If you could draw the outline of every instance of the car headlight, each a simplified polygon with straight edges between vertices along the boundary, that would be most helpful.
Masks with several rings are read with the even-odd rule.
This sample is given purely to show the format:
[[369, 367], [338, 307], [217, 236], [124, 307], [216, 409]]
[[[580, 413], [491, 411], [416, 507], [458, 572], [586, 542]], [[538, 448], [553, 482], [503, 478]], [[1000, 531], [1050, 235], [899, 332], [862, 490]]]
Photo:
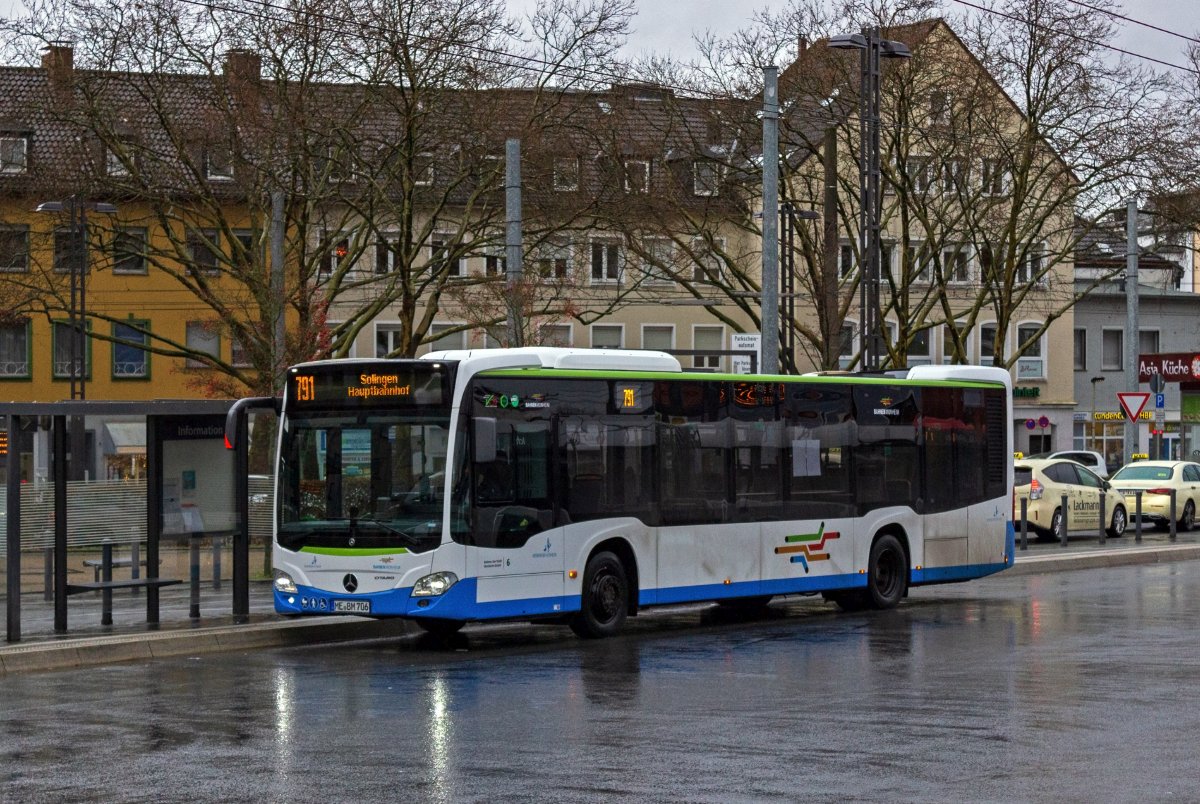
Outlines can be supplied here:
[[278, 570], [275, 571], [274, 586], [277, 592], [289, 594], [295, 594], [298, 590], [296, 584], [288, 574]]
[[412, 590], [412, 596], [426, 597], [431, 596], [440, 596], [450, 589], [459, 580], [454, 573], [443, 571], [424, 576], [415, 583]]

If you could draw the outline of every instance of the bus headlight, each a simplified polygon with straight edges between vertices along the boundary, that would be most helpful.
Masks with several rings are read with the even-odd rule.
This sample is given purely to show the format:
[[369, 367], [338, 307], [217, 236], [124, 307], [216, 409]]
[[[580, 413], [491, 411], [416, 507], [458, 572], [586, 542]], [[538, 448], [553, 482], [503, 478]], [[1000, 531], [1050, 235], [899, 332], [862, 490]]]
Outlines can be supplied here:
[[275, 573], [274, 586], [276, 591], [287, 594], [295, 594], [298, 590], [296, 584], [288, 574], [276, 569]]
[[412, 590], [412, 596], [417, 597], [440, 596], [450, 589], [458, 580], [457, 576], [453, 573], [444, 571], [425, 576], [415, 583]]

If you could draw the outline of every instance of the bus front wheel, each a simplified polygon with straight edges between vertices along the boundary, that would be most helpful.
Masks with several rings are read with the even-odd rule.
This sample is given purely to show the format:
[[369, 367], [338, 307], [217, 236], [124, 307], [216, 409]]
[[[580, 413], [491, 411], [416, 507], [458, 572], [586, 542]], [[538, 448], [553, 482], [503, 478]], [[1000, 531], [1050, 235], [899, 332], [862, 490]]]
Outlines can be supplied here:
[[872, 608], [879, 609], [888, 609], [896, 607], [904, 596], [907, 586], [908, 565], [905, 552], [900, 542], [894, 535], [884, 534], [877, 539], [872, 546], [868, 566], [868, 579], [867, 598]]
[[581, 638], [601, 638], [614, 635], [619, 631], [627, 616], [629, 586], [624, 566], [616, 555], [610, 552], [600, 552], [589, 560], [584, 573], [580, 612], [570, 620], [570, 628]]

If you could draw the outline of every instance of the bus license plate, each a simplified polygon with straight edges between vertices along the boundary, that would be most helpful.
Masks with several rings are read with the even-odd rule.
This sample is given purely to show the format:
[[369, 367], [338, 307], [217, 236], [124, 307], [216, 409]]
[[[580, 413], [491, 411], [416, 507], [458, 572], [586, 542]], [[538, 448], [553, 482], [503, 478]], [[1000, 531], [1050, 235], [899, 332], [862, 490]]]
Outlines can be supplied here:
[[334, 611], [341, 613], [352, 613], [369, 614], [371, 606], [370, 601], [366, 600], [334, 600]]

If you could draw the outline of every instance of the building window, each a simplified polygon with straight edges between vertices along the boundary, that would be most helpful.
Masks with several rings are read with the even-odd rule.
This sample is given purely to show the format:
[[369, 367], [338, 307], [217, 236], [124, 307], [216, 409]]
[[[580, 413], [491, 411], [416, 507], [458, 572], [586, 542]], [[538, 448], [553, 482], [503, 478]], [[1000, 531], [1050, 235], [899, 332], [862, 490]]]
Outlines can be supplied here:
[[858, 323], [853, 321], [844, 321], [839, 334], [839, 368], [848, 370], [857, 351], [858, 331]]
[[53, 271], [57, 274], [68, 274], [78, 267], [76, 244], [78, 239], [71, 229], [56, 229], [53, 235]]
[[416, 186], [432, 186], [434, 179], [434, 161], [433, 154], [428, 152], [423, 152], [416, 155], [413, 165], [413, 184]]
[[240, 269], [252, 269], [256, 264], [258, 255], [263, 252], [259, 244], [259, 233], [254, 230], [234, 230], [233, 235], [234, 241], [232, 245], [231, 263], [233, 267]]
[[934, 125], [948, 125], [951, 119], [952, 97], [946, 90], [934, 90], [929, 93], [929, 124]]
[[993, 365], [995, 354], [995, 343], [998, 330], [996, 324], [992, 323], [979, 325], [979, 364], [987, 366]]
[[1074, 331], [1074, 369], [1077, 371], [1087, 371], [1087, 345], [1086, 330], [1077, 328]]
[[642, 348], [648, 350], [668, 351], [674, 348], [674, 325], [642, 325]]
[[485, 264], [485, 275], [490, 277], [503, 276], [507, 276], [507, 258], [501, 253], [494, 252], [486, 254], [484, 258]]
[[543, 242], [534, 248], [529, 260], [538, 276], [544, 279], [567, 279], [571, 253], [569, 244], [558, 242]]
[[725, 252], [726, 242], [724, 238], [714, 238], [710, 240], [703, 238], [695, 238], [692, 242], [692, 248], [695, 261], [693, 268], [693, 281], [699, 283], [722, 284], [725, 279], [724, 262], [721, 255]]
[[591, 347], [599, 349], [619, 349], [623, 347], [623, 325], [602, 325], [596, 324], [591, 327]]
[[84, 329], [82, 348], [83, 354], [75, 358], [74, 370], [72, 366], [73, 344], [79, 344], [79, 331], [72, 328], [69, 322], [54, 322], [52, 331], [54, 360], [53, 365], [53, 375], [55, 379], [86, 378], [91, 378], [91, 339], [87, 333], [90, 329], [90, 321]]
[[980, 170], [981, 193], [986, 196], [1004, 196], [1008, 194], [1011, 181], [1011, 174], [1004, 161], [996, 159], [981, 159]]
[[398, 325], [376, 325], [376, 346], [375, 357], [380, 358], [386, 358], [401, 351], [402, 331]]
[[146, 255], [146, 228], [127, 228], [118, 230], [114, 236], [113, 243], [113, 274], [147, 274]]
[[114, 177], [127, 177], [131, 174], [127, 165], [122, 159], [120, 153], [108, 147], [105, 152], [105, 171], [107, 176]]
[[144, 348], [148, 341], [146, 331], [149, 321], [132, 321], [127, 324], [118, 323], [113, 325], [112, 364], [112, 375], [114, 379], [144, 379], [149, 377], [149, 352]]
[[556, 157], [553, 161], [553, 189], [558, 192], [573, 192], [578, 190], [580, 185], [580, 163], [578, 159], [573, 157]]
[[0, 377], [9, 379], [18, 378], [27, 378], [31, 377], [30, 364], [30, 322], [26, 320], [13, 323], [0, 324]]
[[714, 197], [720, 195], [720, 189], [723, 179], [723, 166], [719, 163], [712, 160], [695, 160], [692, 165], [693, 195], [707, 197]]
[[717, 353], [723, 350], [724, 338], [724, 328], [719, 326], [695, 326], [693, 330], [693, 349], [699, 351], [711, 351], [713, 354], [694, 355], [692, 360], [693, 368], [716, 371], [720, 371], [723, 366], [723, 356]]
[[318, 280], [329, 278], [335, 270], [340, 271], [345, 265], [349, 269], [347, 262], [350, 258], [350, 240], [344, 237], [334, 240], [327, 237], [320, 244], [320, 258], [318, 266]]
[[1026, 285], [1035, 283], [1044, 284], [1043, 269], [1043, 255], [1042, 246], [1030, 246], [1024, 249], [1017, 262], [1014, 280], [1019, 285]]
[[641, 159], [627, 159], [623, 161], [624, 173], [624, 192], [635, 194], [645, 194], [649, 192], [650, 180], [650, 161]]
[[857, 267], [857, 261], [854, 246], [848, 242], [844, 242], [839, 245], [838, 274], [839, 279], [845, 279], [853, 275]]
[[430, 262], [432, 272], [439, 272], [443, 265], [447, 266], [446, 273], [447, 277], [461, 277], [465, 276], [464, 258], [460, 256], [452, 256], [452, 247], [450, 243], [451, 235], [435, 235], [430, 242], [431, 253]]
[[[218, 327], [215, 322], [192, 321], [186, 323], [186, 345], [189, 351], [197, 355], [209, 355], [215, 359], [220, 357], [220, 340]], [[185, 362], [187, 368], [204, 368], [211, 365], [201, 357], [188, 357]]]
[[1106, 371], [1123, 370], [1123, 331], [1118, 329], [1105, 329], [1102, 333], [1102, 362], [1101, 369]]
[[[430, 334], [434, 337], [429, 347], [431, 352], [465, 349], [465, 341], [466, 331], [457, 324], [435, 324], [431, 326]], [[459, 330], [455, 332], [448, 332], [455, 329]]]
[[375, 273], [381, 275], [387, 274], [397, 270], [400, 247], [399, 238], [391, 239], [382, 236], [376, 244], [376, 250]]
[[942, 266], [946, 283], [968, 283], [970, 279], [970, 261], [967, 247], [963, 245], [952, 245], [942, 249]]
[[596, 241], [591, 243], [591, 280], [593, 284], [608, 283], [617, 283], [620, 279], [621, 257], [621, 249], [618, 243]]
[[645, 282], [658, 284], [669, 283], [673, 281], [674, 252], [674, 244], [669, 238], [655, 237], [648, 237], [643, 240], [643, 257], [644, 278]]
[[925, 156], [910, 156], [906, 164], [906, 171], [909, 184], [913, 192], [920, 193], [926, 193], [933, 187], [937, 172], [933, 158]]
[[1159, 353], [1159, 331], [1155, 330], [1139, 330], [1138, 346], [1139, 350], [1139, 355], [1150, 355]]
[[552, 347], [570, 347], [572, 344], [572, 327], [568, 324], [546, 324], [539, 327], [539, 338], [542, 345]]
[[220, 181], [228, 181], [233, 179], [233, 165], [231, 155], [228, 149], [220, 146], [209, 147], [205, 152], [205, 168], [206, 176], [209, 180]]
[[215, 229], [201, 229], [187, 233], [187, 244], [193, 272], [197, 272], [210, 276], [218, 275], [220, 271], [219, 231]]
[[29, 271], [29, 226], [0, 226], [0, 272], [11, 273], [24, 273]]
[[[1044, 334], [1027, 346], [1018, 358], [1016, 380], [1040, 380], [1046, 377], [1043, 340]], [[1036, 324], [1018, 325], [1017, 334], [1018, 348], [1024, 346], [1026, 342], [1033, 338], [1041, 327]]]
[[28, 168], [28, 137], [21, 137], [5, 136], [0, 138], [0, 174], [15, 175], [26, 173]]
[[966, 186], [966, 161], [961, 159], [948, 159], [942, 163], [942, 191], [947, 194], [962, 192]]
[[931, 329], [927, 328], [918, 331], [914, 334], [907, 350], [907, 363], [909, 367], [920, 365], [928, 365], [932, 363], [931, 335]]
[[248, 368], [253, 366], [249, 351], [240, 339], [236, 338], [231, 338], [231, 365], [238, 368]]

